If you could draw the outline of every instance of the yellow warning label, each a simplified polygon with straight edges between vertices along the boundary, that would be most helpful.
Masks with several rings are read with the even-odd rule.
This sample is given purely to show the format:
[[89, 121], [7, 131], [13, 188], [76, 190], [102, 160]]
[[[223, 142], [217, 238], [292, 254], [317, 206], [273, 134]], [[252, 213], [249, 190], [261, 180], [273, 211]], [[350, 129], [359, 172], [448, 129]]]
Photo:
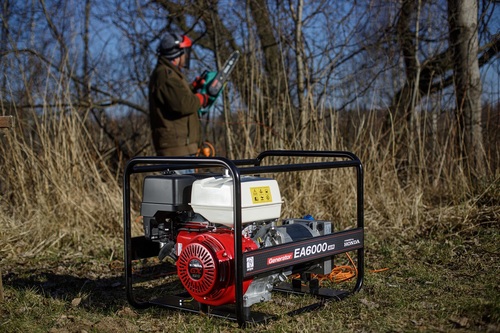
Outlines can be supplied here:
[[270, 186], [264, 186], [260, 187], [250, 187], [250, 190], [252, 198], [252, 203], [255, 204], [265, 203], [272, 202], [272, 198]]

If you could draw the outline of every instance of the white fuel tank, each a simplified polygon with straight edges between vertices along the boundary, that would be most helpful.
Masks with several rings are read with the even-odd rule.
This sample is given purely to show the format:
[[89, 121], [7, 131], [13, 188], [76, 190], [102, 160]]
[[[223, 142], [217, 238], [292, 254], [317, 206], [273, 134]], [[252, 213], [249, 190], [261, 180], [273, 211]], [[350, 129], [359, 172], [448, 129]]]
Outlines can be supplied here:
[[[211, 177], [197, 180], [192, 184], [191, 205], [194, 212], [202, 215], [209, 221], [215, 223], [223, 224], [230, 227], [234, 226], [233, 197], [233, 179], [229, 176], [222, 176], [218, 177]], [[248, 176], [241, 176], [241, 185], [242, 223], [275, 219], [280, 217], [282, 201], [277, 181], [273, 179]]]

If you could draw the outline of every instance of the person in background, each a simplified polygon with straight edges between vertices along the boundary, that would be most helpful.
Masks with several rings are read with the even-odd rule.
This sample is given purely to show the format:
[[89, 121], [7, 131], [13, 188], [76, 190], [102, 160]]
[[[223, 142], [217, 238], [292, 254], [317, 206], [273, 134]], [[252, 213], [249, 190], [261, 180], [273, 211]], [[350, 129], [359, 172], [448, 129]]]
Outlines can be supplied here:
[[183, 73], [183, 69], [189, 69], [190, 53], [192, 41], [186, 36], [168, 32], [161, 40], [157, 50], [158, 62], [150, 77], [149, 88], [149, 102], [150, 122], [154, 147], [157, 156], [191, 156], [196, 154], [201, 142], [201, 127], [198, 114], [198, 110], [207, 106], [209, 102], [209, 95], [195, 92], [204, 84], [199, 77], [192, 84], [188, 83]]

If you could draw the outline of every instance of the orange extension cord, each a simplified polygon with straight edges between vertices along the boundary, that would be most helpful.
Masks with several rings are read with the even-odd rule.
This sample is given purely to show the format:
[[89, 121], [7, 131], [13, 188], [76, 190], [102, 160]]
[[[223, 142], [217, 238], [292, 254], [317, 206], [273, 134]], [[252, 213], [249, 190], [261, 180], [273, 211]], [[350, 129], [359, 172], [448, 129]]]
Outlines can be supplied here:
[[[329, 281], [334, 283], [338, 283], [347, 281], [357, 276], [357, 269], [355, 264], [348, 252], [345, 253], [348, 258], [351, 265], [335, 266], [329, 274], [312, 274], [312, 278], [319, 280], [320, 282]], [[385, 271], [390, 268], [382, 268], [384, 269], [371, 270], [370, 273], [376, 273]], [[299, 274], [292, 276], [292, 278], [298, 278]]]
[[357, 269], [355, 264], [350, 255], [346, 251], [346, 255], [348, 258], [351, 266], [346, 265], [342, 266], [336, 266], [332, 269], [331, 273], [317, 278], [321, 281], [327, 279], [334, 283], [338, 283], [342, 282], [347, 281], [357, 276]]
[[[329, 274], [312, 274], [311, 278], [319, 280], [319, 282], [330, 281], [336, 283], [347, 281], [353, 278], [357, 275], [357, 270], [356, 266], [348, 252], [346, 254], [350, 262], [351, 266], [347, 265], [335, 266]], [[290, 277], [292, 278], [297, 278], [301, 275], [297, 274]]]

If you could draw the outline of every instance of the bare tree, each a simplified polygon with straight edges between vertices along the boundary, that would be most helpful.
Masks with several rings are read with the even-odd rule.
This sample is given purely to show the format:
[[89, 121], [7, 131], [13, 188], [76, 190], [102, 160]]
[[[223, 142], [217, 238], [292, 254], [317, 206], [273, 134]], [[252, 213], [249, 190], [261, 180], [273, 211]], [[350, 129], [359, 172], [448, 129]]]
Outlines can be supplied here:
[[306, 88], [305, 82], [306, 78], [305, 67], [304, 47], [302, 30], [303, 10], [304, 5], [302, 0], [298, 0], [297, 4], [295, 8], [291, 0], [290, 3], [290, 10], [295, 27], [295, 40], [294, 47], [296, 59], [296, 72], [297, 90], [298, 110], [300, 121], [300, 127], [299, 131], [302, 133], [300, 137], [300, 143], [303, 148], [307, 147], [308, 135], [307, 129], [309, 121], [309, 114], [306, 109], [306, 98], [305, 94]]
[[[211, 111], [210, 118], [204, 118], [211, 138], [217, 136], [220, 152], [231, 157], [245, 157], [249, 149], [316, 147], [331, 149], [337, 146], [329, 137], [335, 117], [345, 113], [352, 131], [346, 133], [357, 140], [359, 136], [354, 121], [356, 117], [363, 118], [370, 109], [389, 110], [392, 135], [399, 128], [415, 132], [405, 134], [408, 140], [393, 140], [402, 160], [408, 161], [406, 154], [412, 143], [418, 154], [426, 144], [411, 141], [420, 135], [420, 115], [426, 115], [428, 100], [442, 100], [453, 93], [453, 49], [448, 33], [446, 2], [441, 0], [402, 0], [398, 2], [363, 0], [352, 2], [325, 0], [269, 0], [235, 1], [167, 0], [125, 2], [117, 0], [73, 2], [40, 0], [31, 2], [5, 1], [2, 10], [3, 28], [1, 38], [4, 88], [9, 85], [14, 93], [4, 93], [2, 98], [12, 97], [18, 107], [59, 106], [89, 111], [89, 124], [98, 127], [103, 148], [120, 150], [124, 159], [144, 150], [149, 142], [148, 128], [140, 128], [147, 118], [147, 80], [156, 60], [155, 49], [163, 33], [169, 29], [185, 33], [195, 40], [194, 69], [187, 76], [199, 75], [204, 69], [216, 70], [233, 50], [239, 50], [242, 55], [225, 94]], [[484, 1], [480, 10], [480, 41], [476, 57], [480, 67], [494, 60], [499, 52], [500, 39], [493, 22], [491, 5]], [[457, 93], [458, 105], [463, 105], [468, 95]], [[63, 93], [57, 88], [62, 84], [66, 85]], [[220, 123], [225, 129], [212, 129]], [[342, 142], [349, 148], [348, 138]]]
[[481, 120], [481, 97], [482, 89], [478, 59], [478, 13], [477, 0], [448, 0], [448, 16], [450, 31], [450, 47], [452, 51], [452, 58], [455, 77], [454, 83], [455, 87], [457, 124], [459, 136], [459, 148], [468, 168], [469, 172], [475, 176], [483, 175], [485, 171], [485, 154], [483, 143]]
[[[472, 7], [460, 1], [447, 8], [447, 2], [434, 0], [404, 0], [399, 3], [389, 2], [374, 2], [380, 5], [371, 7], [369, 23], [363, 33], [368, 58], [362, 61], [367, 64], [374, 57], [379, 57], [375, 68], [380, 68], [383, 75], [372, 81], [364, 80], [370, 83], [368, 91], [372, 91], [382, 84], [381, 78], [387, 80], [385, 85], [388, 105], [385, 131], [393, 145], [397, 163], [396, 167], [405, 172], [409, 167], [423, 164], [413, 162], [414, 157], [424, 162], [428, 155], [436, 156], [456, 154], [457, 149], [448, 149], [441, 152], [425, 151], [428, 147], [441, 150], [442, 145], [437, 144], [438, 135], [437, 118], [442, 113], [452, 109], [453, 105], [442, 105], [453, 92], [450, 88], [455, 85], [455, 99], [457, 106], [460, 137], [458, 148], [461, 152], [461, 159], [468, 158], [482, 160], [480, 156], [472, 157], [472, 151], [482, 155], [484, 151], [479, 142], [481, 141], [480, 105], [475, 103], [475, 116], [462, 109], [467, 99], [471, 97], [471, 87], [467, 86], [467, 95], [464, 94], [464, 84], [475, 84], [474, 98], [481, 96], [479, 68], [491, 62], [499, 53], [499, 35], [489, 31], [494, 6], [483, 4], [479, 13], [477, 6]], [[467, 13], [477, 18], [469, 28], [463, 23], [457, 23], [458, 16], [463, 7], [467, 7]], [[469, 142], [478, 140], [470, 151], [465, 151], [466, 141], [465, 135], [471, 134], [475, 139], [468, 138]], [[461, 86], [457, 86], [460, 70], [468, 76], [460, 78]], [[481, 27], [482, 45], [478, 43], [478, 27]], [[474, 66], [474, 72], [466, 71], [461, 66]], [[477, 35], [470, 35], [463, 29], [469, 29]], [[432, 122], [429, 126], [425, 125], [427, 121]], [[384, 65], [382, 59], [388, 59]], [[464, 57], [459, 60], [459, 53]], [[467, 113], [469, 119], [464, 118]], [[439, 106], [434, 108], [429, 105]]]

